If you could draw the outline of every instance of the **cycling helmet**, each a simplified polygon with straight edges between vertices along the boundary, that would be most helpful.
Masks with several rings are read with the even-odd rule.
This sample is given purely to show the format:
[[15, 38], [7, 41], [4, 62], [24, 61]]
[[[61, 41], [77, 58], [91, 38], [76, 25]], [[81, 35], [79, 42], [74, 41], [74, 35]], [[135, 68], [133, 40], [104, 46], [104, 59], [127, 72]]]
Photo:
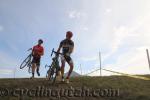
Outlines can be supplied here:
[[73, 34], [71, 31], [67, 31], [66, 33], [66, 37], [72, 38]]

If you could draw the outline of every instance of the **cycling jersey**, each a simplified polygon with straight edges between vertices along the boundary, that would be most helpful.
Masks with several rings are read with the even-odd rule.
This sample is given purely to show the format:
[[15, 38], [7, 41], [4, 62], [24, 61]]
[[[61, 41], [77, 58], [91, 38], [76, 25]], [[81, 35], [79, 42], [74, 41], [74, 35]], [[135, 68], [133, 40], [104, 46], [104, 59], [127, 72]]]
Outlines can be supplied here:
[[64, 55], [68, 53], [70, 54], [71, 52], [71, 50], [74, 46], [74, 42], [73, 41], [68, 39], [65, 39], [61, 41], [60, 45], [62, 48], [62, 52]]
[[68, 39], [65, 39], [61, 41], [60, 46], [61, 48], [62, 46], [62, 52], [63, 54], [61, 58], [62, 61], [67, 61], [69, 63], [73, 63], [73, 61], [71, 57], [70, 56], [70, 55], [72, 51], [71, 51], [74, 47], [74, 42], [73, 41]]
[[43, 53], [44, 52], [44, 48], [40, 45], [37, 45], [33, 47], [34, 56], [33, 54], [33, 56], [37, 58], [40, 58], [42, 56], [40, 55], [39, 54], [39, 53]]
[[34, 46], [32, 51], [34, 52], [33, 56], [32, 63], [34, 63], [38, 66], [40, 66], [40, 63], [41, 55], [38, 54], [40, 53], [44, 53], [44, 48], [42, 46], [38, 45], [37, 45], [35, 46]]

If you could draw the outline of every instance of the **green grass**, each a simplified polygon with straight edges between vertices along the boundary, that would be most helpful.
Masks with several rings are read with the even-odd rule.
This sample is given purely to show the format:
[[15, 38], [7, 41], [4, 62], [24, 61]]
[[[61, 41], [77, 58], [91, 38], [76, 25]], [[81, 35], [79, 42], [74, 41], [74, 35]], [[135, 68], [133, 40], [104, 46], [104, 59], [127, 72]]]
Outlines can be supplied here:
[[[87, 88], [92, 90], [93, 89], [115, 89], [119, 89], [119, 96], [112, 97], [92, 96], [84, 97], [86, 96], [78, 97], [58, 97], [60, 98], [52, 97], [43, 97], [45, 96], [39, 97], [20, 96], [6, 96], [0, 97], [0, 100], [150, 100], [150, 81], [143, 80], [139, 79], [132, 78], [124, 76], [116, 76], [98, 77], [88, 77], [84, 76], [86, 77], [81, 77], [71, 78], [70, 80], [70, 84], [61, 83], [57, 82], [56, 84], [52, 85], [51, 82], [48, 81], [44, 79], [33, 79], [35, 80], [27, 79], [0, 79], [0, 88], [3, 89], [1, 88], [5, 89], [6, 88], [10, 90], [18, 89], [34, 89], [40, 86], [44, 86], [44, 88], [54, 89], [55, 90], [66, 89], [70, 89], [71, 87], [75, 89], [79, 89], [83, 87], [87, 89]], [[144, 77], [150, 77], [149, 75], [145, 75]]]

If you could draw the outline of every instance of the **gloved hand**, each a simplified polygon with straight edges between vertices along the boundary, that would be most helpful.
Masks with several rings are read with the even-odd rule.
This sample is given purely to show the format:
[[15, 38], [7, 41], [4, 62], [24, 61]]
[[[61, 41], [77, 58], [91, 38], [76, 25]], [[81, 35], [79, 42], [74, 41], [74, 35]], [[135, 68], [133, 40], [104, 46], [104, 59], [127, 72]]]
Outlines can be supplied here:
[[59, 55], [57, 52], [55, 56], [58, 57]]
[[70, 56], [70, 53], [66, 53], [65, 56]]

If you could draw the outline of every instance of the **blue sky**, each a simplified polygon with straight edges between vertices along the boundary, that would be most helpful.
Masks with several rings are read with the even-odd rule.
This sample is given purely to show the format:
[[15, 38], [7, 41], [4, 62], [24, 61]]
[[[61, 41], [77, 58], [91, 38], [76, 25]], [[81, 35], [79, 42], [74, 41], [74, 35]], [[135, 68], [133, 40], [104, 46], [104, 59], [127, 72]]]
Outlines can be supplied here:
[[[119, 71], [131, 74], [145, 74], [149, 73], [148, 63], [147, 62], [145, 49], [147, 48], [150, 49], [150, 28], [149, 30], [150, 22], [150, 0], [85, 0], [42, 0], [0, 0], [0, 44], [1, 42], [0, 51], [0, 77], [13, 77], [13, 70], [16, 69], [16, 77], [27, 77], [31, 76], [27, 72], [27, 70], [20, 70], [19, 66], [22, 60], [30, 53], [26, 50], [36, 44], [38, 39], [41, 38], [44, 40], [45, 54], [42, 58], [41, 65], [41, 73], [44, 78], [46, 71], [45, 67], [44, 69], [45, 64], [50, 64], [51, 60], [50, 53], [52, 48], [57, 48], [61, 40], [65, 38], [65, 32], [69, 30], [74, 33], [73, 39], [75, 43], [75, 50], [72, 56], [74, 60], [75, 66], [74, 70], [80, 73], [80, 63], [82, 66], [83, 74], [87, 73], [98, 68], [99, 68], [99, 63], [98, 54], [100, 50], [102, 54], [102, 64], [103, 68]], [[113, 73], [103, 72], [104, 75], [110, 75]], [[91, 75], [98, 75], [99, 72], [96, 72]], [[67, 65], [66, 70], [67, 71], [69, 67]]]

